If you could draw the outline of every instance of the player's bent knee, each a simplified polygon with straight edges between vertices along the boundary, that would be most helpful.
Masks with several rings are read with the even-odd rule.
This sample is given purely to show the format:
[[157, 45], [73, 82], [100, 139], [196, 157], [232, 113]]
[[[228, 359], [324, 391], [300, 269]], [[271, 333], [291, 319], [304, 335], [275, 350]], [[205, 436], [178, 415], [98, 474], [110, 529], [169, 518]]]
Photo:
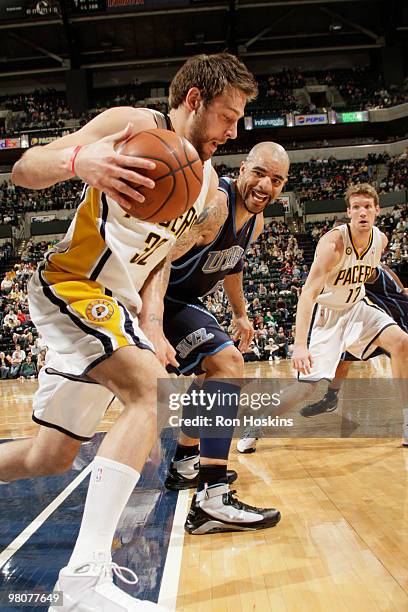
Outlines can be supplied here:
[[242, 378], [244, 375], [244, 360], [242, 355], [238, 349], [234, 346], [229, 346], [221, 351], [204, 359], [202, 366], [208, 376], [217, 376], [225, 378]]
[[395, 340], [391, 352], [391, 356], [397, 358], [401, 360], [408, 360], [408, 334], [402, 333]]

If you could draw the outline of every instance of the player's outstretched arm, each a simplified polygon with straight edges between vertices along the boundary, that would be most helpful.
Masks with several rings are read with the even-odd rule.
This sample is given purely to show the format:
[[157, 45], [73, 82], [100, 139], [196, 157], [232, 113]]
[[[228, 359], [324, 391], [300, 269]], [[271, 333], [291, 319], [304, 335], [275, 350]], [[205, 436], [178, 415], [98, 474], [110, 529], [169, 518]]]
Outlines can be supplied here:
[[167, 257], [159, 263], [150, 273], [143, 286], [140, 292], [140, 296], [142, 300], [142, 308], [139, 314], [139, 323], [141, 328], [148, 338], [153, 343], [157, 357], [164, 367], [169, 364], [178, 367], [175, 351], [166, 338], [163, 331], [163, 317], [164, 305], [163, 301], [170, 275], [170, 261]]
[[218, 191], [218, 178], [215, 170], [213, 170], [209, 189], [206, 202], [203, 210], [190, 230], [182, 235], [176, 242], [169, 254], [170, 261], [174, 261], [180, 258], [194, 246], [202, 241], [206, 241], [210, 237], [215, 237], [227, 218], [228, 212], [225, 193]]
[[224, 288], [233, 312], [233, 322], [234, 326], [233, 341], [240, 340], [238, 348], [242, 353], [246, 353], [254, 336], [254, 331], [253, 326], [247, 315], [246, 306], [243, 288], [243, 272], [241, 271], [234, 274], [227, 275], [224, 280]]
[[13, 184], [33, 189], [41, 189], [71, 178], [76, 175], [88, 184], [99, 189], [122, 205], [128, 205], [122, 194], [143, 202], [143, 196], [130, 186], [128, 182], [152, 188], [155, 183], [135, 170], [155, 168], [153, 162], [139, 158], [119, 154], [120, 144], [139, 132], [157, 127], [152, 113], [145, 110], [128, 107], [118, 107], [105, 111], [93, 119], [78, 131], [58, 139], [50, 144], [29, 149], [15, 164], [12, 171]]
[[[228, 275], [224, 278], [224, 288], [233, 312], [233, 321], [235, 328], [233, 337], [233, 341], [240, 340], [238, 348], [244, 354], [248, 349], [250, 344], [254, 337], [254, 331], [253, 326], [247, 315], [245, 299], [243, 288], [243, 274], [242, 270]], [[254, 232], [252, 242], [256, 241], [259, 236], [262, 232], [264, 227], [264, 219], [261, 213], [257, 218]]]
[[298, 371], [304, 374], [309, 374], [313, 364], [313, 360], [307, 346], [307, 340], [314, 306], [317, 298], [324, 286], [330, 271], [339, 263], [343, 248], [343, 242], [339, 231], [334, 231], [321, 238], [316, 249], [315, 258], [299, 299], [296, 316], [296, 333], [292, 358], [293, 367]]

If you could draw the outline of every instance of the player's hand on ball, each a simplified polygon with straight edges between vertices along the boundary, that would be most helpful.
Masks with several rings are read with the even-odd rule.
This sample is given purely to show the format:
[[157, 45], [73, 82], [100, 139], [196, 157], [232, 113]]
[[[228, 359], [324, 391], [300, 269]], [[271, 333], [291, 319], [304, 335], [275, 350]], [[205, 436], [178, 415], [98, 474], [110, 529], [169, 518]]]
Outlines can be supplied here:
[[131, 207], [131, 200], [142, 202], [146, 199], [135, 187], [139, 185], [152, 189], [156, 185], [151, 179], [137, 172], [136, 169], [147, 170], [152, 170], [156, 167], [154, 162], [138, 157], [120, 154], [120, 146], [137, 133], [129, 122], [126, 129], [82, 147], [75, 158], [75, 174], [89, 185], [102, 191], [128, 211]]
[[242, 353], [247, 352], [248, 348], [254, 337], [254, 329], [252, 324], [246, 316], [242, 316], [233, 319], [234, 327], [234, 331], [233, 338], [234, 342], [240, 340], [238, 347], [238, 350]]
[[313, 360], [310, 352], [307, 347], [303, 346], [295, 346], [293, 352], [292, 358], [292, 362], [294, 369], [301, 373], [306, 375], [310, 373], [311, 369], [313, 366]]

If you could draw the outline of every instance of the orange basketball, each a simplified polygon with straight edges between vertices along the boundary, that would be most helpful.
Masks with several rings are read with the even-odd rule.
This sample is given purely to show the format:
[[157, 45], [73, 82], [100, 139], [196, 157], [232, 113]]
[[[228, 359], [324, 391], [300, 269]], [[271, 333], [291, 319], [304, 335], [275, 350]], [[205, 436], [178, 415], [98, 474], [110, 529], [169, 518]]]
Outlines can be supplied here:
[[196, 150], [190, 142], [184, 138], [171, 131], [160, 129], [153, 129], [138, 133], [126, 142], [120, 153], [126, 155], [140, 157], [154, 161], [156, 165], [155, 170], [136, 170], [155, 181], [155, 189], [150, 189], [133, 185], [146, 199], [143, 203], [132, 200], [132, 210], [127, 212], [138, 219], [155, 223], [172, 220], [180, 216], [191, 208], [197, 199], [200, 192], [203, 180], [203, 165]]

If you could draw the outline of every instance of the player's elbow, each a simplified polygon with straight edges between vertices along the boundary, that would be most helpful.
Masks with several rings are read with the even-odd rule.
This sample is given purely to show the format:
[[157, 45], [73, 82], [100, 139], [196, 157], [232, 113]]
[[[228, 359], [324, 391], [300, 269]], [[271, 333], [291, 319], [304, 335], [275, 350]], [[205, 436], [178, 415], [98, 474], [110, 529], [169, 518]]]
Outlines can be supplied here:
[[317, 298], [321, 292], [321, 289], [317, 289], [313, 287], [307, 287], [305, 286], [302, 291], [299, 300], [299, 302], [314, 304], [316, 302]]
[[35, 178], [35, 173], [32, 168], [30, 163], [27, 159], [27, 152], [14, 164], [11, 175], [11, 179], [14, 185], [26, 188], [33, 189], [41, 189], [45, 188], [49, 186], [49, 184], [39, 183]]
[[24, 175], [22, 171], [21, 170], [22, 161], [21, 159], [15, 163], [12, 169], [11, 176], [12, 183], [17, 186], [26, 186], [24, 183]]

